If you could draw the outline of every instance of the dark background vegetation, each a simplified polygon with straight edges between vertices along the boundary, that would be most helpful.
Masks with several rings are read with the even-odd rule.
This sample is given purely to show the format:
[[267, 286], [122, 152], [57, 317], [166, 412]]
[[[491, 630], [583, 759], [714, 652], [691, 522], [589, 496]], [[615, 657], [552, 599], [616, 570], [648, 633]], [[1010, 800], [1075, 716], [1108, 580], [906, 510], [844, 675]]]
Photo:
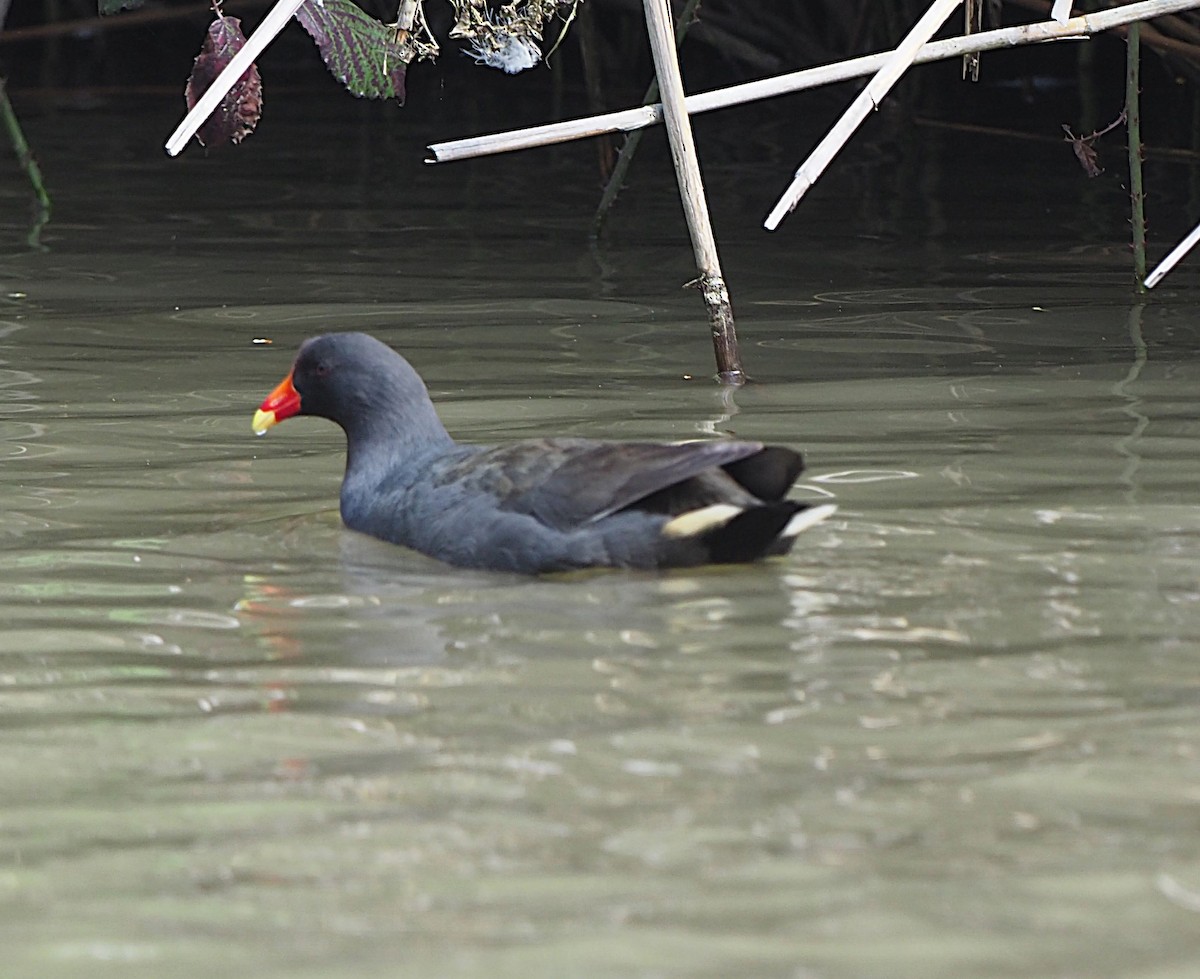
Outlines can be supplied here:
[[[132, 101], [157, 94], [180, 93], [212, 13], [196, 0], [159, 0], [133, 12], [98, 19], [95, 0], [20, 0], [10, 10], [0, 54], [11, 91], [43, 100], [39, 108], [84, 109], [102, 100]], [[503, 125], [545, 121], [554, 112], [573, 114], [625, 107], [638, 102], [652, 70], [642, 24], [640, 0], [586, 0], [568, 38], [543, 67], [513, 78], [475, 66], [446, 35], [452, 17], [448, 4], [427, 0], [426, 7], [444, 49], [437, 62], [411, 66], [404, 114], [421, 118], [478, 113]], [[776, 74], [881, 49], [894, 44], [925, 7], [925, 0], [761, 0], [705, 0], [682, 57], [687, 85], [693, 91]], [[1106, 124], [1120, 106], [1123, 40], [1114, 33], [1091, 44], [1062, 44], [985, 54], [981, 83], [954, 85], [960, 73], [958, 62], [921, 69], [899, 94], [914, 111], [934, 110], [947, 120], [1011, 126], [1047, 113], [1073, 125], [1088, 125], [1079, 108], [1095, 98], [1096, 125]], [[1197, 142], [1197, 62], [1190, 57], [1187, 30], [1200, 15], [1173, 19], [1182, 38], [1168, 37], [1174, 48], [1158, 52], [1149, 38], [1143, 75], [1149, 142], [1184, 149]], [[268, 115], [297, 88], [309, 94], [340, 93], [304, 32], [293, 25], [260, 60]], [[229, 0], [225, 12], [242, 18], [248, 34], [268, 6], [267, 2]], [[1037, 20], [1037, 0], [999, 5], [1002, 25]], [[851, 87], [801, 95], [806, 110], [816, 101], [843, 105]], [[395, 0], [365, 0], [364, 7], [385, 21], [395, 16]], [[768, 103], [777, 114], [796, 110], [795, 100]], [[962, 27], [956, 15], [941, 34], [957, 33]], [[585, 72], [584, 44], [589, 48], [591, 73]]]
[[[207, 151], [193, 144], [184, 155], [235, 158], [241, 172], [265, 172], [268, 144], [278, 154], [283, 136], [272, 120], [312, 120], [307, 139], [321, 141], [324, 118], [343, 117], [388, 134], [385, 153], [376, 134], [366, 143], [375, 180], [394, 179], [398, 160], [408, 181], [434, 180], [421, 161], [426, 143], [638, 105], [652, 72], [639, 0], [586, 0], [565, 41], [542, 66], [514, 77], [476, 65], [447, 34], [452, 16], [443, 0], [425, 2], [443, 50], [437, 60], [410, 67], [405, 106], [356, 100], [329, 75], [308, 35], [292, 24], [260, 59], [265, 109], [257, 131], [240, 146]], [[984, 53], [979, 83], [964, 82], [958, 60], [912, 70], [854, 141], [854, 152], [894, 157], [919, 173], [928, 143], [950, 136], [958, 141], [949, 157], [960, 171], [965, 201], [993, 167], [1020, 162], [1032, 172], [1045, 170], [1030, 154], [1042, 154], [1063, 181], [1089, 182], [1064, 139], [1063, 125], [1082, 135], [1110, 124], [1123, 106], [1125, 40], [1115, 32], [1095, 39]], [[162, 144], [184, 113], [183, 89], [212, 13], [196, 0], [153, 0], [138, 11], [98, 19], [94, 0], [21, 0], [13, 5], [0, 43], [0, 59], [18, 115], [38, 132], [75, 128], [80, 116], [104, 113], [123, 131], [122, 150], [133, 159], [162, 161]], [[896, 42], [927, 6], [927, 0], [704, 0], [700, 20], [683, 47], [683, 70], [689, 91], [719, 87], [887, 48]], [[1151, 176], [1151, 234], [1172, 242], [1195, 222], [1200, 186], [1196, 163], [1200, 156], [1200, 14], [1192, 13], [1145, 30], [1142, 78], [1144, 136], [1149, 164], [1164, 168]], [[859, 83], [847, 83], [697, 117], [697, 129], [705, 172], [770, 160], [780, 186], [857, 90]], [[521, 155], [522, 165], [552, 168], [569, 153], [577, 206], [596, 197], [620, 137]], [[1106, 219], [1097, 227], [1108, 241], [1128, 218], [1124, 186], [1124, 128], [1118, 127], [1101, 142]], [[1044, 19], [1050, 0], [1009, 0], [992, 8], [987, 27]], [[228, 0], [225, 13], [242, 18], [248, 35], [269, 5], [261, 0]], [[764, 190], [740, 219], [755, 234], [769, 201]], [[505, 172], [498, 164], [450, 164], [456, 175]], [[395, 16], [395, 0], [364, 0], [364, 6], [385, 21]], [[306, 148], [293, 137], [284, 154], [298, 167], [305, 165]], [[10, 155], [5, 183], [12, 187], [23, 179]], [[725, 193], [713, 206], [738, 211], [737, 195]], [[943, 37], [962, 31], [958, 14], [942, 30]], [[662, 155], [665, 143], [657, 138], [642, 152]], [[843, 172], [854, 164], [844, 158], [834, 165]]]

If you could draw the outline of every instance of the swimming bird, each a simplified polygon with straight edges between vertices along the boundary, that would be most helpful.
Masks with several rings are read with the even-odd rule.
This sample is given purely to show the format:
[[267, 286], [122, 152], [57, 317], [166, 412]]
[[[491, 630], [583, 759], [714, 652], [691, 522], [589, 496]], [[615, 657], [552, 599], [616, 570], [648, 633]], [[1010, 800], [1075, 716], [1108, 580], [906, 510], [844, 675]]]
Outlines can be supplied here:
[[789, 448], [739, 440], [700, 440], [677, 443], [619, 442], [570, 437], [535, 438], [494, 446], [455, 443], [441, 422], [422, 379], [404, 357], [382, 342], [364, 333], [330, 333], [304, 341], [288, 374], [261, 404], [252, 421], [257, 435], [291, 416], [310, 415], [332, 420], [344, 430], [347, 442], [346, 466], [340, 493], [340, 516], [347, 527], [458, 566], [533, 574], [591, 567], [659, 568], [745, 562], [787, 552], [800, 532], [827, 518], [837, 507], [784, 499], [803, 467], [800, 454]]

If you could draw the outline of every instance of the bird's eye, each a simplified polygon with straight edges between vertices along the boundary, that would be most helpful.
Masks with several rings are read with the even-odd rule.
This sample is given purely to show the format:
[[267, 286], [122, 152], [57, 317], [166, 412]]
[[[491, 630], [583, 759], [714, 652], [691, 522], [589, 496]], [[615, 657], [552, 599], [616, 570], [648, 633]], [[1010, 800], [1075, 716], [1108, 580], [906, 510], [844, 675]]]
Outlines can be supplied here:
[[331, 367], [325, 362], [318, 362], [314, 365], [312, 373], [316, 376], [322, 378], [327, 377], [331, 372]]

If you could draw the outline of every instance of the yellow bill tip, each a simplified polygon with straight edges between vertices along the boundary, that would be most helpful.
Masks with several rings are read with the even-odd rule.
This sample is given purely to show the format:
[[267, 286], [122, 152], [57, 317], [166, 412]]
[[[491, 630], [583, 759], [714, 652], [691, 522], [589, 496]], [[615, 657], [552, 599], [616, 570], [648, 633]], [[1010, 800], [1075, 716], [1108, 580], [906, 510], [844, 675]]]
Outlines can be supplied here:
[[274, 411], [265, 411], [260, 409], [256, 411], [252, 421], [252, 430], [256, 435], [261, 436], [265, 434], [267, 430], [276, 424], [278, 420]]

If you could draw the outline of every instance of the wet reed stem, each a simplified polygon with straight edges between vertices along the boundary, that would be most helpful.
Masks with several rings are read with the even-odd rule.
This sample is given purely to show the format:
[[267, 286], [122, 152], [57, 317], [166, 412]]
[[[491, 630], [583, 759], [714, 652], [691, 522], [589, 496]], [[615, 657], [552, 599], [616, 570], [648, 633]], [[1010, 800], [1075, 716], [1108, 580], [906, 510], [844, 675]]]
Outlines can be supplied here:
[[1136, 288], [1138, 292], [1146, 292], [1146, 236], [1142, 160], [1142, 145], [1140, 119], [1140, 25], [1135, 22], [1130, 24], [1127, 33], [1127, 54], [1125, 102], [1127, 130], [1127, 143], [1130, 181], [1132, 242]]

